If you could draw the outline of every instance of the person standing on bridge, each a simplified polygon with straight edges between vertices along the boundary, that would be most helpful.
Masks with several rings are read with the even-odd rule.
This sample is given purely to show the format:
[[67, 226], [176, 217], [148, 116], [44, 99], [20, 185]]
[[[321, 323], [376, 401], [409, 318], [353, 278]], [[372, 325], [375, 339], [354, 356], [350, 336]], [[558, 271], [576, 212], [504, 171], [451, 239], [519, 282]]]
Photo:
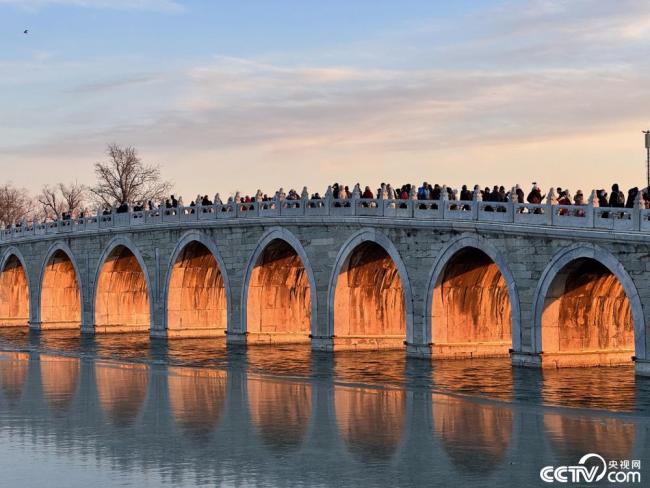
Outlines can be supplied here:
[[609, 207], [620, 208], [624, 207], [624, 197], [623, 193], [619, 189], [619, 184], [613, 184], [611, 189], [612, 191], [609, 201]]

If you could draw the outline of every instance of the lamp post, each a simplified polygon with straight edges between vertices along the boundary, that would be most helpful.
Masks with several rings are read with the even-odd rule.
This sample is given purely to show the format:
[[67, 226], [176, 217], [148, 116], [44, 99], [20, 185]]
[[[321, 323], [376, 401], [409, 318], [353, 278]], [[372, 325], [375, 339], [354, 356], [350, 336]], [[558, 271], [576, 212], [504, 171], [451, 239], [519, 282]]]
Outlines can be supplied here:
[[647, 158], [646, 162], [647, 176], [647, 183], [646, 192], [650, 195], [650, 130], [643, 131], [645, 138], [645, 145]]

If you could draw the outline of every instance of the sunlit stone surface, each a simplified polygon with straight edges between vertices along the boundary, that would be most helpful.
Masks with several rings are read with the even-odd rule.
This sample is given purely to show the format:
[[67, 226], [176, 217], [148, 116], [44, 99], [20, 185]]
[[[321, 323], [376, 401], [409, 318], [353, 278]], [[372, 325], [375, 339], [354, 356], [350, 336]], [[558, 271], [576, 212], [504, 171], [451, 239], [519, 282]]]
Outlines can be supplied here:
[[25, 271], [21, 263], [16, 257], [12, 255], [7, 260], [5, 264], [4, 269], [0, 270], [0, 326], [27, 326], [29, 319], [29, 291]]
[[621, 364], [630, 361], [634, 351], [634, 330], [630, 305], [623, 288], [615, 276], [605, 267], [593, 259], [582, 259], [574, 262], [564, 268], [555, 278], [545, 299], [545, 306], [542, 318], [542, 342], [544, 354], [543, 360], [550, 364], [578, 366]]
[[406, 321], [403, 289], [397, 268], [387, 252], [380, 246], [372, 242], [363, 242], [350, 255], [337, 278], [336, 285], [334, 309], [334, 334], [337, 339], [336, 346], [340, 350], [347, 347], [358, 348], [374, 347], [385, 348], [402, 348], [406, 333]]
[[41, 287], [41, 329], [76, 329], [80, 327], [81, 321], [81, 305], [80, 290], [75, 270], [69, 257], [62, 251], [57, 251], [50, 257], [44, 271]]
[[295, 250], [283, 240], [277, 239], [270, 242], [259, 258], [253, 270], [249, 284], [247, 302], [247, 330], [250, 342], [309, 342], [311, 312], [311, 302], [310, 289], [304, 265]]
[[118, 246], [110, 254], [101, 268], [97, 285], [95, 311], [95, 332], [121, 332], [148, 331], [150, 322], [149, 294], [144, 273], [137, 259], [129, 249], [123, 246]]
[[434, 290], [431, 321], [432, 325], [432, 341], [434, 345], [433, 357], [442, 358], [490, 356], [508, 355], [508, 350], [511, 346], [511, 306], [507, 285], [496, 264], [482, 251], [472, 248], [468, 248], [456, 254], [446, 267], [441, 280]]
[[192, 242], [185, 247], [173, 265], [168, 292], [168, 336], [173, 337], [200, 337], [216, 335], [223, 335], [227, 325], [227, 305], [223, 277], [216, 260], [210, 251], [203, 245], [197, 242]]

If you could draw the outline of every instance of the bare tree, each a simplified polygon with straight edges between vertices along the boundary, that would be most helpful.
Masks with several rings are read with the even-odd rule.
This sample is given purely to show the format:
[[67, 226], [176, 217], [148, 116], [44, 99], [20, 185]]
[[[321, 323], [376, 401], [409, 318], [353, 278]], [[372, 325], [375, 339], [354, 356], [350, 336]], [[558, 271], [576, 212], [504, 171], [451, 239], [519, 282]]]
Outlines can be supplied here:
[[67, 212], [72, 215], [79, 212], [83, 206], [86, 195], [86, 188], [82, 185], [75, 181], [68, 184], [60, 183], [54, 186], [45, 185], [42, 189], [37, 199], [42, 208], [42, 213], [45, 218], [58, 219], [62, 218], [63, 214]]
[[14, 187], [10, 182], [0, 186], [0, 225], [5, 226], [16, 224], [33, 217], [33, 202], [27, 190]]
[[172, 183], [162, 180], [159, 167], [155, 165], [144, 164], [133, 147], [122, 147], [114, 143], [107, 147], [108, 162], [94, 164], [97, 184], [89, 189], [101, 205], [114, 206], [124, 203], [133, 204], [139, 201], [145, 202], [149, 200], [158, 201], [171, 191]]

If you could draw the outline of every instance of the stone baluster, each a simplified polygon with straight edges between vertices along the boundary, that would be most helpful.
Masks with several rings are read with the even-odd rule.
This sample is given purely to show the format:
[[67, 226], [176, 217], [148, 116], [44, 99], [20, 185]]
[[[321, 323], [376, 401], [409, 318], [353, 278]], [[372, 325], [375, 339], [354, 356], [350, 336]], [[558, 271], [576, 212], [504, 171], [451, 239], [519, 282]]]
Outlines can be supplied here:
[[632, 212], [632, 217], [631, 215], [632, 220], [633, 230], [638, 231], [641, 229], [641, 221], [642, 195], [640, 190], [635, 197]]
[[595, 208], [599, 207], [599, 204], [596, 190], [594, 188], [591, 192], [588, 198], [586, 211], [586, 215], [587, 227], [593, 228], [595, 226], [596, 216], [596, 212]]
[[546, 206], [545, 210], [546, 218], [546, 225], [553, 225], [553, 216], [554, 210], [553, 206], [557, 204], [557, 199], [554, 188], [550, 188], [550, 189], [546, 197]]
[[480, 204], [482, 200], [482, 195], [479, 187], [476, 184], [472, 194], [472, 205], [471, 209], [472, 213], [472, 220], [478, 220]]

